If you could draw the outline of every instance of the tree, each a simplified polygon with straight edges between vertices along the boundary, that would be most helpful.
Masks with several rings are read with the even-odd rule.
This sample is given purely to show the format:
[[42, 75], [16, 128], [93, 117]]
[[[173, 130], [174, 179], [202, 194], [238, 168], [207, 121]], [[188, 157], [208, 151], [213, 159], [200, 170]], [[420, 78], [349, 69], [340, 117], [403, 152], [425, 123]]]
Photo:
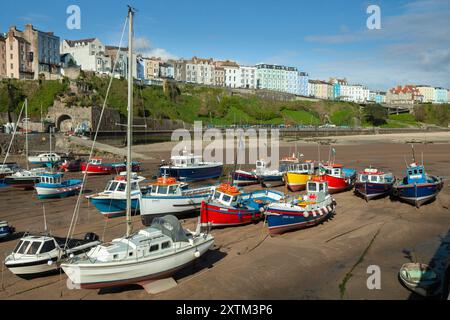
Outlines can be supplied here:
[[366, 121], [370, 123], [374, 126], [379, 126], [387, 123], [388, 113], [387, 109], [382, 106], [378, 104], [373, 104], [375, 105], [367, 105], [365, 108], [365, 117]]

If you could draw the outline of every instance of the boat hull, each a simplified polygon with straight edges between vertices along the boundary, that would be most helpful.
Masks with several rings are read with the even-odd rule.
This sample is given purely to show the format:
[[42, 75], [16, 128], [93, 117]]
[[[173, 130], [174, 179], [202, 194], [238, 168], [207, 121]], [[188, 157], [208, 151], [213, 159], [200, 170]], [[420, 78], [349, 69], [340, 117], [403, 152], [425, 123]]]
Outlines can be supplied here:
[[[126, 166], [125, 164], [97, 165], [89, 164], [89, 167], [86, 163], [82, 163], [81, 165], [81, 169], [82, 173], [86, 173], [89, 175], [102, 175], [119, 174], [126, 171]], [[133, 172], [139, 172], [140, 170], [140, 166], [136, 164], [133, 164], [132, 169]]]
[[36, 185], [35, 188], [37, 192], [39, 200], [40, 199], [65, 198], [68, 197], [75, 195], [81, 190], [82, 184], [80, 181], [79, 183], [67, 185], [68, 186], [47, 187], [39, 186], [39, 184]]
[[247, 186], [254, 185], [259, 183], [259, 180], [257, 176], [251, 173], [242, 171], [237, 171], [232, 173], [233, 184], [237, 186]]
[[427, 183], [411, 184], [407, 185], [399, 184], [395, 185], [393, 189], [394, 196], [398, 197], [401, 200], [414, 205], [418, 207], [434, 200], [442, 187], [442, 181], [439, 181], [437, 178], [433, 177], [434, 181], [433, 183]]
[[335, 212], [335, 206], [334, 202], [324, 206], [320, 207], [314, 210], [296, 210], [288, 204], [281, 204], [273, 206], [269, 206], [266, 212], [269, 231], [270, 236], [279, 235], [291, 231], [298, 230], [319, 224], [325, 220]]
[[203, 201], [201, 208], [201, 222], [203, 226], [220, 227], [238, 226], [253, 223], [260, 221], [262, 217], [262, 213], [258, 210], [238, 209], [230, 208], [217, 205], [209, 204]]
[[196, 256], [200, 256], [206, 253], [214, 243], [213, 237], [205, 241], [200, 244], [183, 249], [175, 253], [159, 259], [151, 259], [113, 264], [104, 265], [102, 264], [75, 264], [65, 263], [61, 266], [70, 279], [75, 287], [83, 289], [97, 289], [134, 284], [166, 278], [172, 275], [197, 259]]
[[327, 175], [324, 175], [320, 177], [328, 183], [328, 189], [330, 194], [333, 194], [348, 191], [352, 189], [353, 187], [353, 183], [351, 179], [349, 178], [339, 178]]
[[291, 172], [286, 174], [286, 183], [290, 191], [295, 192], [301, 191], [306, 189], [307, 182], [312, 179], [315, 176], [311, 174], [307, 174], [293, 173]]
[[199, 211], [203, 202], [209, 198], [210, 192], [201, 195], [189, 196], [176, 196], [172, 197], [168, 196], [163, 197], [153, 196], [142, 196], [141, 205], [141, 219], [144, 226], [150, 226], [155, 217], [163, 216], [169, 214], [179, 216]]
[[381, 183], [361, 182], [356, 182], [355, 185], [355, 193], [359, 195], [365, 199], [368, 200], [376, 198], [380, 198], [391, 194], [393, 185], [392, 183]]
[[[126, 199], [114, 199], [105, 197], [97, 196], [99, 197], [94, 196], [89, 198], [89, 200], [104, 217], [111, 218], [123, 216], [127, 213], [126, 212], [127, 206]], [[139, 198], [134, 198], [131, 202], [131, 207], [133, 212], [139, 212], [140, 208], [140, 202]]]
[[163, 176], [165, 175], [176, 179], [179, 181], [188, 182], [192, 182], [205, 180], [218, 178], [222, 176], [223, 169], [223, 165], [213, 165], [203, 166], [188, 168], [180, 168], [164, 166], [160, 168], [160, 175]]
[[41, 181], [38, 177], [15, 178], [7, 177], [4, 180], [4, 184], [9, 187], [15, 188], [19, 189], [30, 190], [34, 189], [35, 185]]

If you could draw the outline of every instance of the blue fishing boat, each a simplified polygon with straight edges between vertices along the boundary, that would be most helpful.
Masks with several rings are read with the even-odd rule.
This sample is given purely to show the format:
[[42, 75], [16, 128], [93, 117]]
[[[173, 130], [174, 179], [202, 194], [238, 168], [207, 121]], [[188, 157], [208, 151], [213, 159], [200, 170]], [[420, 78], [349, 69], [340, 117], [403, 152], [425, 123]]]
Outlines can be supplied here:
[[270, 235], [278, 235], [288, 231], [296, 230], [317, 225], [329, 218], [334, 213], [336, 206], [336, 202], [329, 193], [327, 181], [319, 177], [315, 177], [307, 183], [307, 194], [296, 199], [286, 199], [270, 204], [266, 209], [267, 221]]
[[0, 239], [2, 239], [6, 238], [11, 235], [15, 232], [15, 228], [9, 225], [8, 222], [4, 221], [1, 221], [0, 224]]
[[434, 200], [439, 192], [442, 188], [443, 182], [440, 177], [429, 175], [427, 174], [423, 165], [419, 165], [414, 162], [406, 168], [406, 176], [402, 179], [396, 182], [393, 187], [393, 195], [404, 201], [414, 205], [418, 208], [424, 204]]
[[358, 174], [357, 180], [355, 184], [355, 193], [363, 197], [367, 201], [374, 198], [378, 198], [389, 195], [391, 193], [392, 189], [395, 179], [392, 173], [385, 173], [380, 171], [376, 169], [368, 168]]
[[161, 177], [170, 177], [174, 178], [178, 181], [185, 182], [192, 182], [218, 178], [222, 175], [223, 169], [223, 163], [217, 162], [203, 162], [201, 156], [196, 156], [192, 154], [188, 154], [185, 150], [182, 156], [175, 156], [171, 158], [171, 164], [167, 165], [163, 164], [160, 168], [160, 173]]
[[68, 180], [62, 181], [63, 174], [59, 173], [45, 173], [40, 178], [40, 182], [37, 184], [35, 186], [39, 199], [60, 198], [68, 197], [74, 195], [78, 193], [82, 186], [82, 180]]
[[[126, 189], [127, 185], [126, 176], [126, 172], [120, 173], [120, 175], [109, 181], [104, 191], [94, 195], [85, 197], [96, 207], [96, 209], [104, 216], [109, 218], [121, 216], [126, 214]], [[139, 176], [133, 172], [132, 175], [131, 204], [132, 211], [136, 213], [140, 211], [140, 202], [142, 194], [139, 184], [145, 180], [145, 178]]]

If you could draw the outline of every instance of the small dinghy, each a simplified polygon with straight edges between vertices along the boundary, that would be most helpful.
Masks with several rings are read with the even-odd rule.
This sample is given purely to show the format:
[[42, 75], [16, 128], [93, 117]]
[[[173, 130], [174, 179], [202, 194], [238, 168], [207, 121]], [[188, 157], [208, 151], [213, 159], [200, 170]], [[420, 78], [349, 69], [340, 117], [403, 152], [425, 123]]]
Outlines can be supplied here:
[[201, 214], [201, 222], [202, 226], [221, 227], [225, 227], [243, 225], [259, 221], [261, 218], [266, 206], [273, 202], [281, 200], [285, 195], [281, 192], [270, 190], [260, 190], [248, 193], [241, 193], [239, 189], [229, 184], [223, 184], [217, 188], [214, 188], [213, 194], [209, 200], [202, 203]]
[[0, 239], [4, 239], [8, 237], [13, 234], [14, 234], [15, 230], [15, 228], [9, 225], [8, 222], [4, 221], [0, 221]]
[[358, 177], [355, 183], [355, 193], [363, 198], [368, 201], [374, 198], [378, 198], [389, 195], [391, 193], [392, 189], [395, 179], [392, 173], [385, 173], [380, 171], [376, 169], [369, 168], [358, 174]]
[[69, 239], [66, 247], [66, 239], [55, 237], [48, 235], [25, 235], [19, 242], [16, 247], [10, 255], [5, 258], [5, 265], [11, 272], [20, 277], [27, 279], [38, 277], [57, 272], [60, 268], [60, 263], [67, 258], [81, 255], [88, 251], [92, 248], [100, 244], [99, 238], [96, 234], [88, 233], [83, 240]]
[[402, 283], [410, 290], [415, 293], [424, 297], [434, 296], [439, 288], [440, 284], [439, 278], [437, 274], [432, 268], [425, 264], [421, 263], [407, 263], [402, 266], [399, 272], [399, 277]]
[[55, 174], [51, 173], [47, 173], [40, 177], [40, 182], [37, 184], [35, 186], [39, 199], [64, 198], [74, 195], [78, 193], [82, 186], [82, 181], [73, 179], [69, 180], [62, 180], [63, 175], [59, 173]]
[[274, 235], [281, 234], [288, 231], [296, 230], [316, 225], [325, 220], [334, 213], [336, 206], [336, 202], [328, 192], [328, 187], [327, 182], [317, 177], [315, 177], [307, 183], [307, 195], [299, 198], [283, 202], [282, 201], [270, 204], [266, 210], [267, 221], [270, 235]]
[[[103, 163], [103, 159], [99, 158], [94, 158], [88, 163], [85, 162], [81, 163], [81, 168], [82, 172], [91, 175], [102, 175], [115, 174], [119, 174], [126, 171], [126, 162], [118, 163]], [[136, 162], [132, 162], [132, 168], [133, 172], [140, 172], [140, 164]]]

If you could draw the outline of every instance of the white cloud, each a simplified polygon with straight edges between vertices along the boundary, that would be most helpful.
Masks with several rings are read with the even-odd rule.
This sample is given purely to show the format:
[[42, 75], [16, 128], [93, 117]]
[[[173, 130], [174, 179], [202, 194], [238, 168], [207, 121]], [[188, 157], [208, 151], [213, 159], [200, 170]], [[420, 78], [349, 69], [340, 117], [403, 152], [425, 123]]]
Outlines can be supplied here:
[[145, 57], [158, 57], [164, 60], [173, 59], [179, 59], [176, 55], [169, 52], [166, 49], [154, 47], [153, 46], [150, 40], [146, 37], [135, 37], [134, 42], [135, 51], [141, 54]]

